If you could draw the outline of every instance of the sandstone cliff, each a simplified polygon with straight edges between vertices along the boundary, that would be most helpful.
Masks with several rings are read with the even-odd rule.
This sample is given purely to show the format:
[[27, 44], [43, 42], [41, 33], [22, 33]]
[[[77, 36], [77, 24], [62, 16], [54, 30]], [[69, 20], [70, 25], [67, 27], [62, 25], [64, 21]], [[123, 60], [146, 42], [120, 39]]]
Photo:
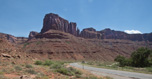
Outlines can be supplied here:
[[76, 36], [77, 34], [76, 28], [78, 28], [76, 26], [77, 24], [73, 22], [70, 22], [70, 23], [66, 20], [62, 18], [56, 14], [50, 13], [51, 14], [46, 14], [43, 21], [43, 27], [41, 31], [41, 33], [43, 33], [51, 29], [54, 30], [58, 30], [69, 33]]
[[35, 37], [38, 33], [39, 32], [31, 31], [29, 35], [29, 38], [27, 39], [31, 39]]
[[101, 39], [102, 34], [97, 32], [94, 28], [85, 28], [87, 29], [83, 29], [81, 32], [80, 36], [84, 38], [94, 38]]
[[3, 33], [0, 33], [0, 38], [3, 39], [4, 39], [12, 43], [21, 43], [27, 40], [27, 38], [23, 37], [16, 37], [12, 35]]
[[[109, 29], [105, 29], [101, 31], [97, 31], [93, 28], [88, 28], [84, 29], [80, 32], [81, 31], [77, 28], [77, 24], [73, 22], [69, 22], [63, 18], [56, 14], [51, 13], [47, 14], [46, 14], [43, 21], [43, 27], [38, 37], [44, 38], [41, 36], [45, 36], [46, 38], [46, 34], [42, 34], [50, 30], [56, 30], [64, 32], [69, 33], [75, 36], [80, 37], [92, 39], [122, 39], [126, 40], [139, 41], [152, 41], [152, 33], [146, 34], [128, 34], [124, 32], [120, 31], [117, 31]], [[47, 39], [48, 38], [48, 36], [52, 36], [53, 35], [48, 35], [52, 33], [47, 33]], [[30, 34], [29, 38], [30, 36], [30, 38], [33, 37], [33, 34]], [[49, 37], [50, 39], [52, 37]]]
[[105, 29], [99, 32], [102, 34], [102, 39], [122, 39], [126, 40], [139, 41], [152, 41], [152, 33], [142, 34], [128, 34], [124, 32], [120, 31], [117, 31], [109, 29]]

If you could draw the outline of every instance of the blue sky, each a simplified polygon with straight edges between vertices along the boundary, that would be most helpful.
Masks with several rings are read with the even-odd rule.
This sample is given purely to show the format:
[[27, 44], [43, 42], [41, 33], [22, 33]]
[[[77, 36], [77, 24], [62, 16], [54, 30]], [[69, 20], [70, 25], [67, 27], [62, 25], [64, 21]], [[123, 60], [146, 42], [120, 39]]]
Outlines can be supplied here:
[[11, 34], [17, 36], [22, 36], [27, 37], [30, 31], [35, 31], [40, 32], [41, 29], [43, 25], [43, 19], [46, 13], [54, 13], [58, 14], [62, 17], [70, 21], [75, 22], [77, 23], [77, 27], [81, 30], [88, 27], [92, 27], [98, 30], [102, 30], [106, 28], [110, 28], [114, 30], [118, 30], [123, 31], [127, 30], [130, 31], [130, 30], [135, 31], [133, 30], [139, 31], [143, 33], [148, 33], [152, 32], [152, 0], [0, 0], [0, 32], [5, 33]]

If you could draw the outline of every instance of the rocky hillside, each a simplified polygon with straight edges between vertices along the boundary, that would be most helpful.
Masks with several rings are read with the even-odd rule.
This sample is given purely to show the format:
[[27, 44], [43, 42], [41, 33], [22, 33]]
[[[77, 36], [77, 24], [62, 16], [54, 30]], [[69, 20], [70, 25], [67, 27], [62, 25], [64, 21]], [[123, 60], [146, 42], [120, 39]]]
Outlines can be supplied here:
[[[134, 34], [127, 34], [123, 32], [119, 31], [115, 31], [110, 29], [106, 29], [101, 31], [97, 31], [93, 28], [89, 28], [83, 29], [80, 33], [79, 29], [76, 29], [76, 23], [70, 22], [70, 23], [66, 20], [62, 18], [59, 15], [51, 13], [50, 14], [46, 14], [44, 18], [43, 25], [42, 29], [40, 33], [35, 32], [31, 32], [29, 35], [29, 39], [30, 38], [24, 45], [24, 46], [23, 50], [28, 53], [34, 58], [45, 59], [45, 58], [52, 59], [56, 59], [56, 60], [60, 59], [69, 60], [69, 59], [76, 60], [104, 60], [102, 61], [112, 60], [118, 55], [122, 55], [128, 57], [129, 57], [131, 53], [135, 50], [140, 47], [146, 47], [152, 48], [152, 43], [150, 42], [148, 42], [148, 43], [143, 40], [139, 39], [141, 34], [137, 34], [137, 36]], [[148, 37], [143, 37], [143, 38], [147, 38]], [[148, 36], [150, 34], [146, 35]], [[147, 39], [150, 40], [152, 39]]]
[[0, 33], [0, 38], [3, 39], [7, 40], [12, 43], [21, 43], [26, 41], [28, 39], [24, 37], [16, 37], [12, 35], [3, 33]]
[[[113, 61], [114, 58], [118, 55], [122, 55], [128, 57], [130, 56], [132, 52], [140, 47], [147, 47], [151, 49], [152, 49], [152, 33], [142, 34], [128, 34], [124, 32], [112, 30], [110, 29], [106, 29], [99, 31], [97, 31], [93, 28], [88, 28], [84, 29], [80, 32], [76, 25], [78, 25], [77, 24], [73, 22], [69, 22], [58, 15], [56, 14], [50, 13], [45, 15], [43, 22], [43, 26], [40, 33], [34, 31], [30, 31], [29, 38], [19, 37], [15, 37], [11, 35], [0, 33], [0, 38], [1, 38], [13, 45], [13, 46], [7, 48], [16, 47], [12, 50], [16, 50], [16, 48], [22, 52], [22, 54], [24, 54], [25, 58], [32, 59], [44, 59], [67, 60], [92, 60], [109, 61]], [[1, 45], [5, 45], [3, 44], [0, 42]]]

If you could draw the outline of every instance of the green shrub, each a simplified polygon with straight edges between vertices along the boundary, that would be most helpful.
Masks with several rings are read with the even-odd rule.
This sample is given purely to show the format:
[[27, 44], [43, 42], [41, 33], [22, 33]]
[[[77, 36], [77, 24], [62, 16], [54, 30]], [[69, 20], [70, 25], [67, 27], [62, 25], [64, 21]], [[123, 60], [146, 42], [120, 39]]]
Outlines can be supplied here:
[[119, 57], [118, 55], [115, 59], [116, 62], [119, 62], [120, 66], [123, 66], [121, 67], [126, 66], [141, 67], [148, 67], [152, 66], [152, 50], [151, 50], [147, 48], [142, 48], [144, 47], [140, 48], [135, 51], [131, 54], [131, 58], [129, 58], [129, 59], [119, 55]]
[[152, 52], [152, 51], [147, 48], [142, 48], [144, 47], [138, 49], [134, 52], [133, 52], [131, 56], [132, 60], [132, 66], [137, 67], [146, 67], [150, 66], [150, 63], [148, 59]]
[[32, 69], [28, 69], [30, 70], [26, 70], [27, 73], [32, 74], [37, 74], [37, 72]]
[[52, 61], [48, 60], [46, 60], [43, 65], [48, 66], [52, 65], [54, 63]]
[[114, 61], [119, 62], [119, 65], [122, 67], [126, 66], [126, 64], [127, 66], [129, 62], [128, 61], [124, 56], [120, 56], [120, 55], [116, 57]]
[[73, 74], [82, 75], [82, 72], [71, 67], [68, 68], [69, 72], [70, 71], [75, 73]]
[[63, 67], [63, 65], [59, 63], [56, 63], [54, 64], [49, 68], [58, 69], [60, 68]]
[[37, 61], [33, 64], [38, 65], [42, 65], [44, 63], [41, 61]]
[[74, 75], [74, 73], [70, 71], [66, 68], [62, 67], [62, 68], [55, 70], [58, 72], [65, 75], [72, 76]]
[[29, 64], [28, 65], [27, 63], [26, 68], [33, 68], [33, 66]]
[[81, 73], [80, 71], [75, 69], [71, 67], [67, 68], [63, 67], [60, 68], [55, 70], [58, 72], [62, 74], [70, 76], [74, 76], [75, 74], [76, 77], [80, 77], [82, 75], [82, 71]]
[[20, 71], [23, 69], [19, 66], [15, 66], [15, 70]]
[[77, 74], [76, 75], [75, 74], [76, 78], [81, 78], [81, 75]]

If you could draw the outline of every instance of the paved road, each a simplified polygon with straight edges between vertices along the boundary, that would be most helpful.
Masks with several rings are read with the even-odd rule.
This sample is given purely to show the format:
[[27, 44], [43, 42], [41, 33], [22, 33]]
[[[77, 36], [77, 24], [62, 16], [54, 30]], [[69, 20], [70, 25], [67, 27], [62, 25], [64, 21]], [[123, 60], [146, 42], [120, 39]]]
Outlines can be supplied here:
[[[115, 70], [100, 68], [91, 67], [87, 66], [84, 66], [84, 69], [89, 71], [93, 73], [94, 74], [105, 76], [109, 76], [114, 78], [115, 79], [152, 79], [152, 74], [147, 74], [139, 73], [131, 72], [123, 71]], [[70, 65], [78, 68], [83, 68], [83, 66], [77, 63], [70, 63]]]

